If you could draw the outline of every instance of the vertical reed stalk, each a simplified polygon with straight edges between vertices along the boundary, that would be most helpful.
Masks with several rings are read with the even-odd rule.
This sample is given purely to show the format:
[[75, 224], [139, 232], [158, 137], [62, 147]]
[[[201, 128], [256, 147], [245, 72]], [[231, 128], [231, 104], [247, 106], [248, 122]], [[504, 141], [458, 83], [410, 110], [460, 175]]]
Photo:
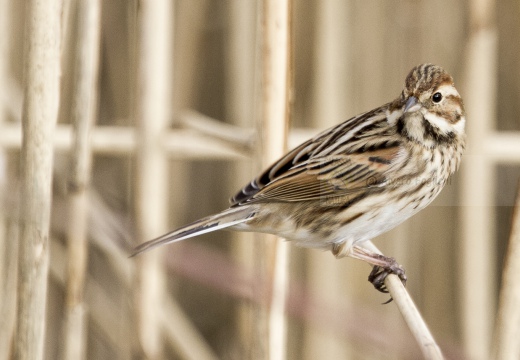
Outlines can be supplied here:
[[[314, 69], [313, 120], [315, 127], [323, 128], [335, 125], [350, 113], [351, 105], [350, 83], [352, 74], [348, 74], [349, 64], [349, 49], [352, 45], [349, 40], [349, 29], [351, 25], [348, 19], [351, 5], [347, 2], [342, 0], [322, 0], [316, 4], [316, 30], [314, 46]], [[319, 294], [322, 301], [332, 304], [341, 304], [347, 306], [351, 296], [344, 291], [345, 287], [337, 284], [350, 283], [348, 276], [354, 275], [345, 271], [348, 261], [338, 261], [328, 252], [322, 252], [311, 250], [306, 255], [307, 283], [315, 294]], [[335, 359], [349, 359], [349, 343], [345, 342], [341, 337], [324, 331], [320, 328], [310, 324], [305, 328], [304, 359], [315, 359], [320, 357]]]
[[520, 284], [518, 281], [518, 274], [520, 274], [520, 183], [519, 183], [515, 205], [513, 213], [512, 224], [508, 248], [504, 265], [502, 284], [500, 295], [498, 314], [494, 337], [493, 352], [493, 359], [498, 360], [518, 359], [520, 355]]
[[[226, 79], [227, 86], [226, 99], [226, 118], [235, 125], [246, 127], [252, 127], [251, 119], [254, 119], [255, 101], [255, 91], [259, 90], [257, 65], [255, 61], [256, 51], [259, 47], [255, 40], [258, 24], [258, 3], [239, 0], [231, 0], [229, 4], [229, 40], [227, 44]], [[236, 326], [237, 340], [234, 346], [242, 358], [246, 358], [254, 340], [251, 334], [253, 328], [252, 322], [255, 312], [255, 305], [247, 301], [241, 301], [237, 308], [237, 317]], [[233, 254], [237, 261], [242, 264], [249, 277], [253, 276], [254, 252], [254, 234], [250, 233], [234, 232], [233, 237]], [[232, 165], [234, 168], [229, 179], [229, 193], [232, 193], [242, 186], [252, 176], [250, 162], [240, 162]]]
[[[138, 132], [138, 148], [136, 154], [137, 167], [136, 180], [136, 216], [138, 240], [143, 241], [158, 236], [166, 230], [167, 224], [168, 179], [167, 172], [167, 158], [160, 140], [167, 128], [170, 115], [171, 74], [173, 61], [172, 54], [173, 9], [171, 0], [143, 0], [139, 1], [138, 18], [137, 57], [136, 106], [135, 113]], [[138, 333], [144, 356], [149, 359], [159, 359], [162, 355], [160, 309], [163, 305], [163, 290], [164, 284], [161, 251], [151, 251], [137, 258], [138, 264]]]
[[49, 227], [51, 203], [51, 190], [53, 157], [52, 134], [57, 118], [59, 97], [60, 41], [60, 0], [29, 0], [26, 6], [24, 80], [24, 100], [22, 116], [21, 181], [21, 197], [19, 257], [17, 329], [15, 343], [15, 359], [43, 359], [45, 313], [49, 252]]
[[[291, 66], [291, 16], [292, 8], [290, 0], [264, 0], [263, 19], [263, 72], [262, 117], [260, 133], [262, 134], [262, 153], [261, 162], [263, 167], [268, 166], [282, 155], [286, 150], [290, 112], [292, 71]], [[286, 332], [285, 305], [287, 293], [288, 273], [288, 244], [282, 240], [272, 236], [266, 236], [269, 242], [264, 251], [259, 253], [264, 256], [272, 281], [272, 288], [268, 318], [268, 335], [266, 340], [268, 344], [268, 349], [265, 355], [272, 360], [280, 360], [286, 358]]]
[[[13, 228], [12, 223], [7, 215], [6, 206], [7, 186], [8, 182], [7, 175], [8, 169], [7, 158], [7, 154], [4, 148], [0, 148], [0, 285], [0, 320], [0, 360], [6, 360], [10, 358], [12, 339], [15, 321], [16, 299], [17, 249], [18, 245], [14, 238], [9, 236], [8, 232], [8, 228]], [[0, 126], [4, 123], [8, 117], [9, 113], [7, 106], [7, 102], [4, 96], [9, 93], [10, 74], [9, 73], [9, 58], [12, 34], [11, 27], [10, 14], [11, 8], [9, 0], [0, 0], [0, 33], [4, 35], [0, 37], [0, 54], [4, 54], [0, 58], [0, 84], [2, 84], [0, 90]]]
[[[466, 131], [468, 136], [468, 146], [461, 169], [462, 186], [461, 191], [462, 206], [461, 211], [462, 237], [460, 253], [461, 259], [461, 288], [462, 342], [469, 359], [489, 359], [493, 323], [495, 284], [495, 254], [492, 230], [494, 214], [492, 210], [494, 181], [492, 165], [482, 146], [495, 123], [497, 79], [497, 33], [494, 16], [495, 0], [474, 0], [469, 3], [469, 17], [470, 31], [466, 54], [464, 87], [462, 91], [469, 119]], [[474, 286], [475, 279], [479, 279], [479, 286]]]
[[74, 125], [72, 155], [68, 186], [69, 196], [70, 221], [67, 231], [67, 274], [64, 335], [64, 359], [82, 359], [86, 358], [85, 348], [86, 332], [84, 293], [88, 253], [87, 224], [88, 216], [88, 190], [90, 179], [92, 156], [90, 141], [91, 131], [95, 120], [97, 108], [97, 88], [100, 36], [100, 0], [78, 0], [73, 8], [77, 15], [77, 36], [75, 40], [74, 69], [71, 120]]

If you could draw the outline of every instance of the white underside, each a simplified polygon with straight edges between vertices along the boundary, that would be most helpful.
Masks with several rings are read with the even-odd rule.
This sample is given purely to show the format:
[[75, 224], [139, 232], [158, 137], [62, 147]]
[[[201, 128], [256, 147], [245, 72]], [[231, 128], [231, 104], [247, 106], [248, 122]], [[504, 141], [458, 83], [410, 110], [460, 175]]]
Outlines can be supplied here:
[[[409, 200], [406, 198], [399, 202], [381, 206], [388, 200], [385, 193], [379, 195], [375, 195], [361, 201], [350, 208], [349, 214], [353, 214], [361, 212], [366, 212], [366, 214], [359, 217], [325, 238], [302, 227], [297, 228], [293, 222], [289, 213], [278, 212], [278, 217], [279, 225], [276, 232], [272, 231], [272, 227], [263, 229], [256, 227], [251, 227], [246, 223], [237, 225], [235, 229], [243, 231], [253, 231], [271, 233], [285, 238], [293, 242], [297, 246], [309, 248], [319, 248], [327, 250], [331, 249], [333, 244], [346, 243], [346, 247], [349, 248], [355, 244], [373, 239], [379, 235], [390, 230], [403, 222], [428, 205], [432, 199], [426, 199], [418, 206], [414, 209], [415, 204], [408, 204]], [[379, 209], [376, 211], [370, 211], [375, 209]]]

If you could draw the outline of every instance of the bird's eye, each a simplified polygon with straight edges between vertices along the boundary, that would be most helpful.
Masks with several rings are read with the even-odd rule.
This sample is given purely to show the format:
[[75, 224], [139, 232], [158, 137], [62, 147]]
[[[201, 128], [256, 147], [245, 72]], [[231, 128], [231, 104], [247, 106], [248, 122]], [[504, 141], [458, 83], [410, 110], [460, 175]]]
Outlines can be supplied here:
[[433, 102], [435, 103], [439, 103], [442, 99], [443, 98], [441, 93], [440, 92], [436, 92], [432, 97]]

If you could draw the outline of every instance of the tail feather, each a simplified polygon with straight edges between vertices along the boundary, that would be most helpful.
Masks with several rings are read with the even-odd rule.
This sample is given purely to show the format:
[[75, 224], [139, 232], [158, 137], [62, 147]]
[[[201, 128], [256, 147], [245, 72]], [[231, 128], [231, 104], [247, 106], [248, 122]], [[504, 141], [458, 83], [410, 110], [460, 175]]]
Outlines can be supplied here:
[[233, 226], [237, 224], [245, 222], [251, 219], [256, 214], [247, 207], [239, 207], [237, 208], [231, 208], [222, 212], [199, 220], [144, 243], [136, 247], [130, 257], [133, 257], [141, 253], [162, 245], [180, 241], [206, 233]]

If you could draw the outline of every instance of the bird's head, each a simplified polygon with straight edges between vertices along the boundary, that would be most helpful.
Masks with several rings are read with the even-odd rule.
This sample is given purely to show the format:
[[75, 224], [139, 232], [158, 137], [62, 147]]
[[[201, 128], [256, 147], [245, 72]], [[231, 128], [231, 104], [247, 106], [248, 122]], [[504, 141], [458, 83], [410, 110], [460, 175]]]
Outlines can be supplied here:
[[391, 106], [400, 113], [397, 123], [398, 130], [404, 135], [412, 139], [423, 143], [428, 146], [434, 146], [439, 143], [455, 141], [464, 136], [465, 118], [465, 113], [462, 99], [454, 85], [453, 79], [445, 70], [438, 66], [430, 64], [423, 64], [413, 68], [406, 78], [405, 85], [400, 97]]

